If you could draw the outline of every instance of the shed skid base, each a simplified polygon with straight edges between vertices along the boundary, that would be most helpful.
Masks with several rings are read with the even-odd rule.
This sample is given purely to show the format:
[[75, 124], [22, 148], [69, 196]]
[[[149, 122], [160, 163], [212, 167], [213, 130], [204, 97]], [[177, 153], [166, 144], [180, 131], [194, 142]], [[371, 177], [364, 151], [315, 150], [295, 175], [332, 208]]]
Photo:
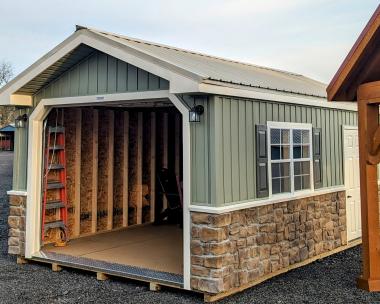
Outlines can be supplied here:
[[104, 280], [109, 276], [121, 277], [155, 284], [165, 286], [176, 288], [183, 288], [183, 276], [176, 274], [158, 271], [127, 265], [112, 263], [80, 257], [71, 256], [57, 253], [40, 251], [39, 255], [32, 258], [32, 260], [51, 264], [53, 271], [58, 271], [62, 269], [62, 267], [80, 269], [82, 270], [96, 272], [98, 280]]

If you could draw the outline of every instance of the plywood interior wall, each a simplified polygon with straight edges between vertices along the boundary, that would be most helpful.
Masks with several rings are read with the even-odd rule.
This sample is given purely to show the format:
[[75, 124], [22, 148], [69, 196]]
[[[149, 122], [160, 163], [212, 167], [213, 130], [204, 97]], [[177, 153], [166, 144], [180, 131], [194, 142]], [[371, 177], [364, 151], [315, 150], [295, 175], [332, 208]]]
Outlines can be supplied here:
[[[65, 128], [66, 140], [66, 157], [69, 239], [87, 235], [124, 228], [129, 226], [153, 222], [158, 213], [167, 205], [157, 179], [157, 174], [161, 168], [166, 167], [182, 179], [182, 127], [181, 115], [174, 107], [151, 109], [133, 109], [95, 108], [86, 107], [82, 108], [68, 108], [64, 109], [63, 123]], [[54, 109], [48, 117], [48, 124], [55, 124]]]

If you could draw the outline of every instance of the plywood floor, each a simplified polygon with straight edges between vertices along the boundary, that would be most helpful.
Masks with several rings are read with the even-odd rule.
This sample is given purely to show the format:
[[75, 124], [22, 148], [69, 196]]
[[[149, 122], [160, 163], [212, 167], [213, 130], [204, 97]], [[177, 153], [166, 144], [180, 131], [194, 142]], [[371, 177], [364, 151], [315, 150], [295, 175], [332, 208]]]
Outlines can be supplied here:
[[176, 226], [166, 225], [158, 226], [149, 225], [145, 226], [137, 226], [122, 230], [71, 240], [66, 247], [55, 247], [51, 245], [43, 247], [44, 251], [48, 251], [67, 255], [83, 257], [98, 260], [150, 269], [178, 274], [183, 274], [183, 230]]

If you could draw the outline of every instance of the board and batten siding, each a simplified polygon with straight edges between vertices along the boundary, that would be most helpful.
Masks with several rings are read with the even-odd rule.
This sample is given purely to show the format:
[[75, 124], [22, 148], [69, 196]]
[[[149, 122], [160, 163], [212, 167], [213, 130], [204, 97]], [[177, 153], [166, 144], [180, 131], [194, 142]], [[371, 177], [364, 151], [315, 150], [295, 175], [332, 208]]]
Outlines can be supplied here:
[[52, 82], [40, 90], [34, 97], [35, 106], [42, 98], [51, 98], [64, 97], [119, 93], [142, 91], [165, 90], [169, 89], [169, 82], [166, 80], [118, 59], [98, 51], [94, 51], [91, 55], [74, 66]]
[[[208, 157], [208, 172], [209, 180], [207, 193], [200, 193], [199, 188], [193, 192], [192, 200], [194, 204], [203, 204], [217, 206], [235, 204], [256, 199], [256, 167], [255, 124], [265, 124], [269, 121], [304, 123], [310, 123], [316, 128], [322, 128], [322, 168], [323, 188], [344, 185], [343, 166], [343, 144], [342, 125], [357, 126], [357, 112], [336, 109], [289, 104], [275, 102], [252, 100], [229, 97], [214, 96], [209, 97], [207, 119], [192, 129], [192, 135], [198, 138], [202, 136], [202, 140], [196, 141], [195, 148], [192, 143], [193, 150], [202, 151], [207, 149], [205, 145], [209, 145], [209, 155], [203, 154]], [[192, 164], [192, 174], [201, 175], [207, 170], [199, 160], [201, 155], [199, 153]], [[194, 128], [207, 134], [194, 134]], [[199, 186], [193, 175], [193, 185]]]

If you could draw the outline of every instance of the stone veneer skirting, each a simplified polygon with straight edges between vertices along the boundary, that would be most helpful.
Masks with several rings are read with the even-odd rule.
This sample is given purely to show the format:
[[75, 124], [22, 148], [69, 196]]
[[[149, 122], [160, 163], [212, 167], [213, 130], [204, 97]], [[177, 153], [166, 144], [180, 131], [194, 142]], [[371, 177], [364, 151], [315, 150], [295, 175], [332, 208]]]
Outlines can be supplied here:
[[211, 214], [196, 212], [191, 213], [191, 289], [213, 294], [222, 293], [234, 288], [242, 287], [259, 279], [264, 276], [334, 249], [347, 244], [346, 223], [346, 212], [345, 191], [333, 193], [240, 210], [221, 214]]
[[26, 196], [13, 195], [9, 195], [9, 211], [8, 224], [9, 228], [8, 237], [8, 253], [20, 256], [25, 256], [25, 228], [26, 218], [25, 220], [26, 212]]

